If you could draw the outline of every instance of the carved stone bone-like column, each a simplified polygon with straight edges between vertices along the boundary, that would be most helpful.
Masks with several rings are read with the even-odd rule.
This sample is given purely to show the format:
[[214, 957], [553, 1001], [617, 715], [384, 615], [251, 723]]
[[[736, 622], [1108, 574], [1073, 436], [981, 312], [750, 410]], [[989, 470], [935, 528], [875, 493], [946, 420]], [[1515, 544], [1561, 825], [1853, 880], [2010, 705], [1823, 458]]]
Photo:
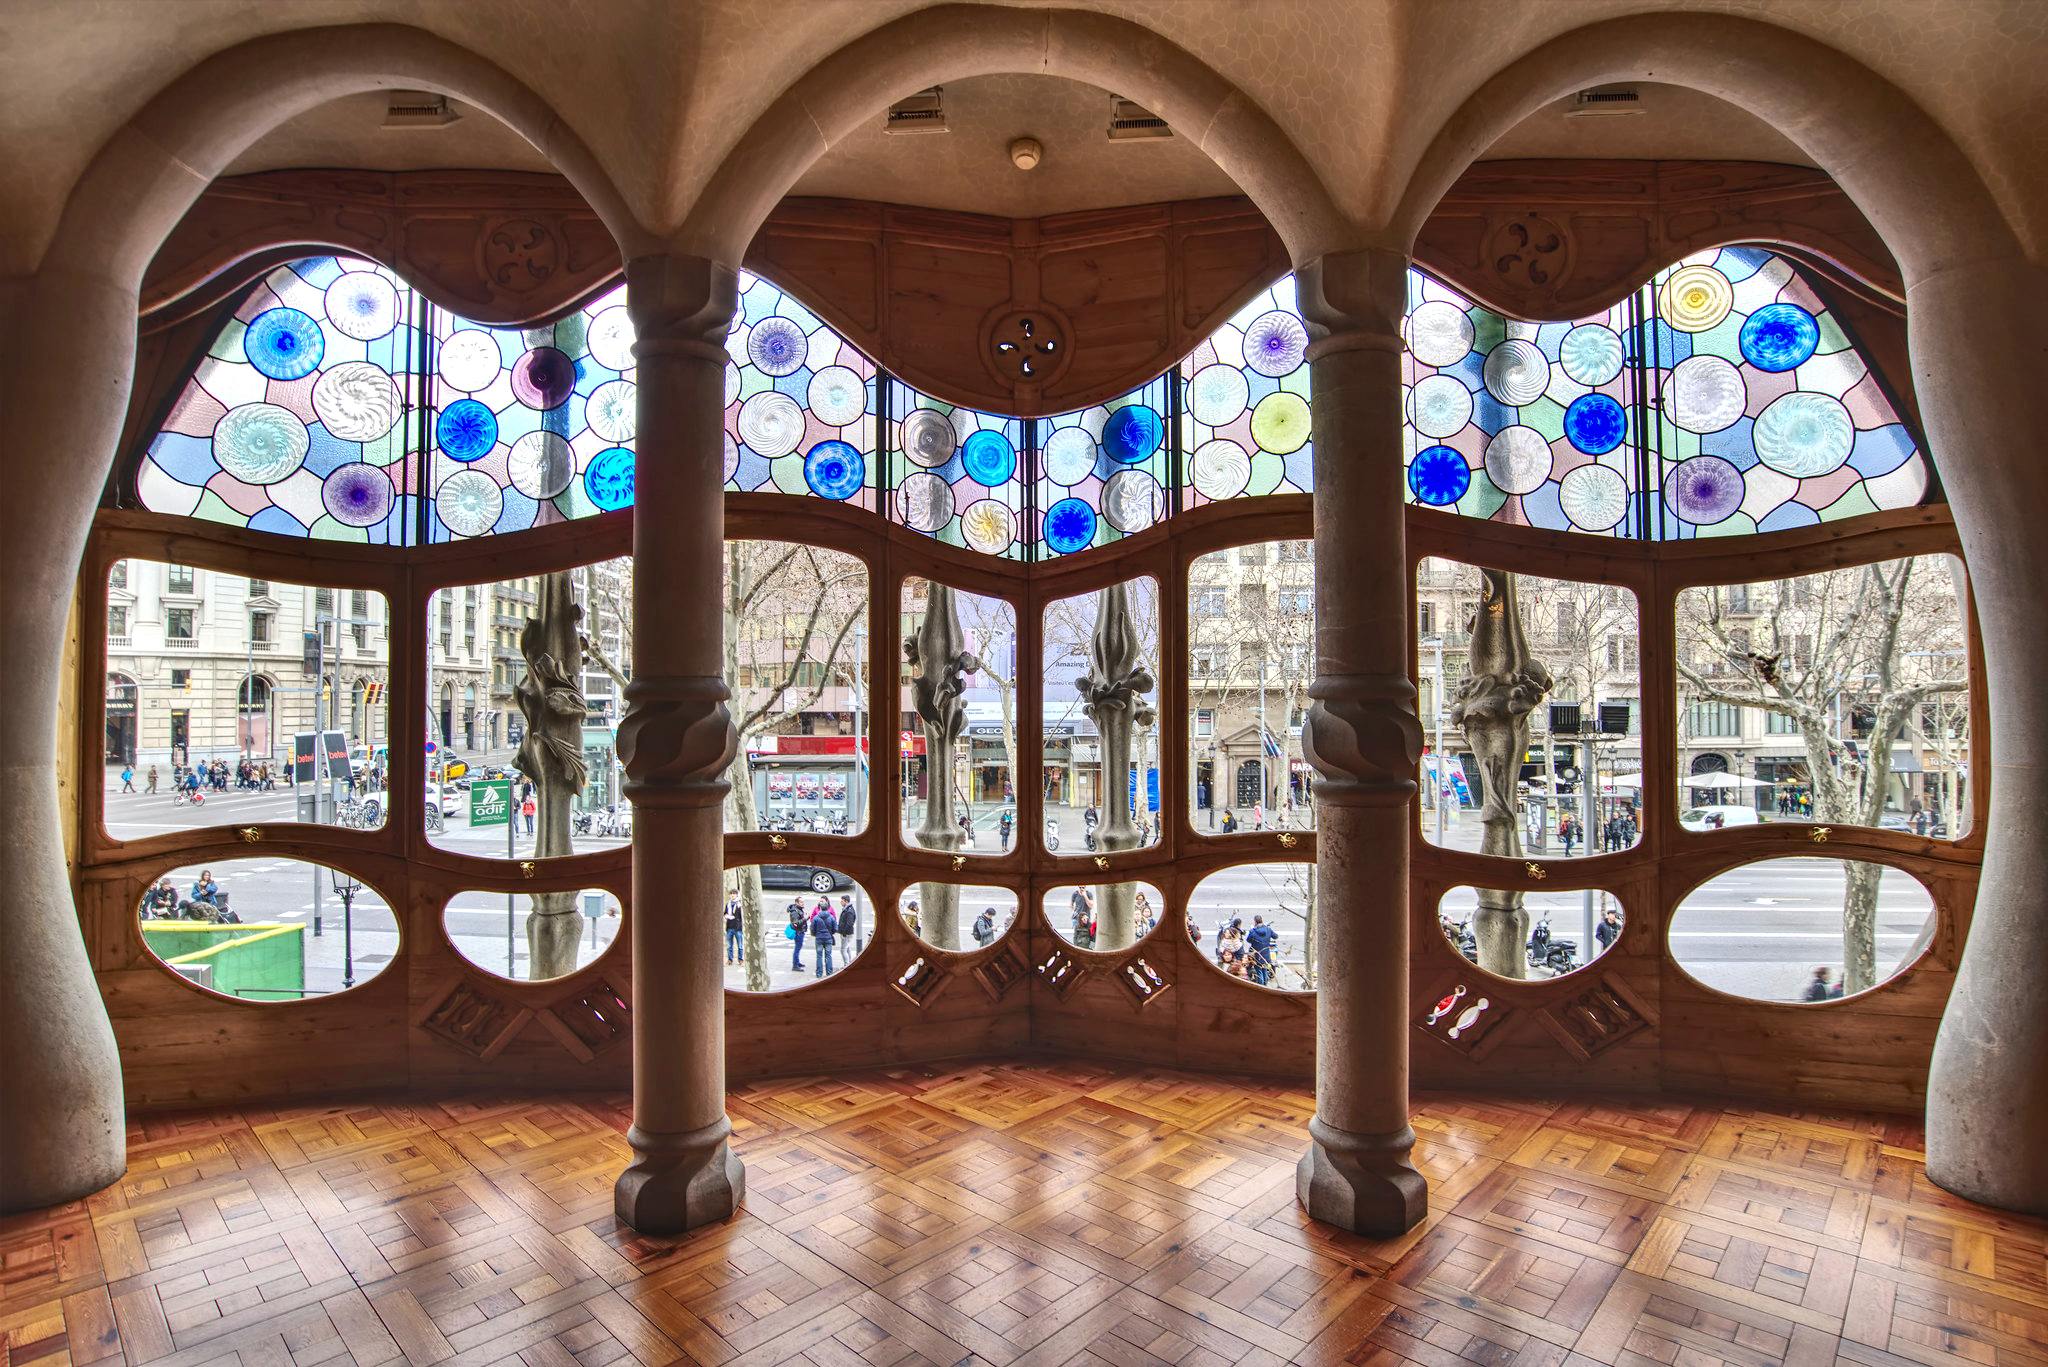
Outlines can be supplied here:
[[[953, 778], [955, 748], [967, 725], [963, 675], [979, 670], [977, 657], [966, 651], [953, 588], [931, 582], [924, 612], [914, 637], [904, 642], [905, 655], [913, 670], [914, 703], [926, 737], [928, 795], [923, 819], [916, 833], [919, 846], [952, 853], [964, 843], [955, 812]], [[939, 949], [961, 949], [958, 919], [959, 885], [940, 881], [921, 883], [920, 936]]]
[[[1096, 841], [1103, 852], [1112, 853], [1136, 848], [1142, 839], [1133, 818], [1129, 778], [1135, 728], [1150, 725], [1155, 716], [1143, 697], [1156, 685], [1141, 659], [1141, 644], [1130, 604], [1128, 584], [1120, 582], [1100, 590], [1090, 646], [1090, 671], [1075, 682], [1083, 698], [1083, 709], [1097, 729], [1101, 750], [1102, 806]], [[1109, 951], [1126, 949], [1137, 941], [1134, 883], [1122, 882], [1102, 886], [1096, 910], [1098, 935], [1094, 948]]]
[[[1551, 674], [1529, 651], [1513, 574], [1483, 567], [1481, 596], [1471, 630], [1470, 669], [1450, 713], [1472, 747], [1483, 781], [1481, 853], [1515, 859], [1523, 853], [1514, 801], [1523, 756], [1527, 752], [1530, 712], [1552, 688]], [[1507, 978], [1527, 978], [1528, 920], [1521, 891], [1480, 889], [1473, 929], [1479, 967]]]
[[1317, 927], [1317, 1112], [1309, 1127], [1313, 1142], [1298, 1168], [1298, 1196], [1311, 1217], [1356, 1232], [1384, 1236], [1412, 1228], [1426, 1214], [1427, 1182], [1409, 1161], [1414, 1137], [1408, 1123], [1408, 946], [1409, 838], [1422, 739], [1409, 672], [1408, 605], [1411, 597], [1404, 543], [1400, 317], [1405, 297], [1407, 260], [1396, 252], [1373, 250], [1321, 258], [1298, 271], [1296, 284], [1311, 338], [1318, 669], [1302, 746], [1317, 773], [1320, 914]]
[[[572, 855], [571, 808], [587, 777], [581, 735], [587, 705], [580, 684], [582, 652], [579, 636], [581, 610], [574, 600], [569, 571], [555, 571], [541, 577], [537, 610], [522, 629], [521, 647], [527, 669], [513, 691], [527, 727], [516, 758], [519, 769], [535, 781], [539, 825], [534, 850], [536, 859]], [[527, 920], [530, 978], [537, 981], [563, 976], [576, 968], [582, 923], [573, 891], [534, 894]]]
[[730, 1123], [725, 1113], [725, 1021], [720, 938], [724, 776], [738, 746], [723, 676], [723, 562], [722, 433], [724, 342], [737, 301], [734, 271], [694, 256], [657, 256], [628, 263], [629, 305], [637, 334], [637, 442], [634, 539], [636, 659], [617, 747], [626, 771], [625, 792], [636, 804], [632, 867], [633, 1031], [633, 1160], [615, 1186], [618, 1218], [641, 1232], [674, 1234], [733, 1214], [744, 1192], [744, 1169], [729, 1147]]

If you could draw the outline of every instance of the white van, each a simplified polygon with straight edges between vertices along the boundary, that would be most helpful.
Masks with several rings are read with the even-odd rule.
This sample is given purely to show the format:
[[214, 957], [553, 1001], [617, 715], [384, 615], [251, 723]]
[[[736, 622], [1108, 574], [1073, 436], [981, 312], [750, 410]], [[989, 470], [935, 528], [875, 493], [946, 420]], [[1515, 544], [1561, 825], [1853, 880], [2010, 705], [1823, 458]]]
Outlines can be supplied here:
[[1711, 831], [1740, 826], [1760, 825], [1759, 813], [1752, 807], [1736, 805], [1707, 805], [1682, 810], [1680, 816], [1681, 826], [1690, 831]]

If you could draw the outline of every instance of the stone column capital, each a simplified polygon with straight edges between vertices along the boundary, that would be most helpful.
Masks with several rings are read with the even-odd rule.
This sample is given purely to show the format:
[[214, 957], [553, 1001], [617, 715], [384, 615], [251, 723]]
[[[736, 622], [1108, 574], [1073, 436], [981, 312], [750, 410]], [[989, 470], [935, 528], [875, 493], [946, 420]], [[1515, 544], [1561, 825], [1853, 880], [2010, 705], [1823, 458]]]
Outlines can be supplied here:
[[627, 775], [624, 791], [638, 805], [681, 807], [713, 806], [722, 801], [731, 786], [725, 775], [737, 751], [737, 735], [725, 702], [730, 693], [724, 680], [716, 676], [641, 676], [635, 677], [625, 688], [626, 712], [617, 732], [617, 750]]
[[1297, 302], [1311, 335], [1310, 360], [1334, 352], [1352, 350], [1401, 352], [1409, 259], [1399, 252], [1382, 249], [1364, 249], [1318, 257], [1296, 271]]
[[1416, 791], [1423, 733], [1415, 709], [1416, 688], [1402, 674], [1326, 674], [1318, 677], [1308, 690], [1314, 701], [1303, 729], [1303, 755], [1321, 776], [1315, 790], [1319, 800], [1347, 805], [1398, 806], [1406, 803]]
[[738, 277], [734, 269], [703, 257], [675, 254], [641, 256], [627, 263], [628, 307], [636, 331], [635, 358], [643, 360], [666, 355], [682, 355], [722, 363], [726, 360], [725, 341], [738, 306]]

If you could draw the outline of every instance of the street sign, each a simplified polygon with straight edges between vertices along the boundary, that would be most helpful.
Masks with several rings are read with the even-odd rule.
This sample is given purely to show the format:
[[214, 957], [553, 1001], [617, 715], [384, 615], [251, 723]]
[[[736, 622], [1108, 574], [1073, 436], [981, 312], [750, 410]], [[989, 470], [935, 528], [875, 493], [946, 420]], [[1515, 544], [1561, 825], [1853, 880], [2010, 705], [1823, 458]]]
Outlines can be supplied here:
[[329, 730], [321, 733], [327, 777], [346, 781], [352, 778], [347, 737], [340, 730]]
[[510, 778], [474, 781], [468, 790], [470, 803], [469, 820], [471, 828], [510, 824], [511, 816], [511, 792], [512, 784]]
[[294, 784], [305, 784], [314, 781], [317, 772], [318, 738], [314, 732], [294, 732], [292, 749], [293, 779]]

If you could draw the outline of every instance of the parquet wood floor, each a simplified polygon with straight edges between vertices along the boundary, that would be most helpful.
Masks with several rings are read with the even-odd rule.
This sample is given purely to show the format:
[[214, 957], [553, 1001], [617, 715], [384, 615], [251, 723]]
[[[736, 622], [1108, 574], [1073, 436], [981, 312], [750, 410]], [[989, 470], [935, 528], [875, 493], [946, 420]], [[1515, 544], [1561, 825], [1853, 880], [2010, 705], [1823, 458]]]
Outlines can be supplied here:
[[1313, 1102], [1303, 1091], [1231, 1080], [1048, 1061], [761, 1083], [730, 1099], [750, 1192], [737, 1218], [680, 1240], [642, 1238], [611, 1218], [611, 1179], [627, 1159], [623, 1098], [427, 1101], [148, 1116], [133, 1123], [126, 1179], [88, 1201], [0, 1223], [0, 1339], [7, 1364], [502, 1364], [513, 1367], [631, 1364], [1146, 1364], [1413, 1363], [1434, 1367], [2048, 1367], [2048, 1226], [1967, 1205], [1925, 1181], [1918, 1130], [1896, 1120], [1686, 1106], [1437, 1096], [1417, 1099], [1418, 1160], [1434, 1184], [1429, 1219], [1400, 1240], [1364, 1241], [1311, 1225], [1295, 1205], [1293, 1169]]

